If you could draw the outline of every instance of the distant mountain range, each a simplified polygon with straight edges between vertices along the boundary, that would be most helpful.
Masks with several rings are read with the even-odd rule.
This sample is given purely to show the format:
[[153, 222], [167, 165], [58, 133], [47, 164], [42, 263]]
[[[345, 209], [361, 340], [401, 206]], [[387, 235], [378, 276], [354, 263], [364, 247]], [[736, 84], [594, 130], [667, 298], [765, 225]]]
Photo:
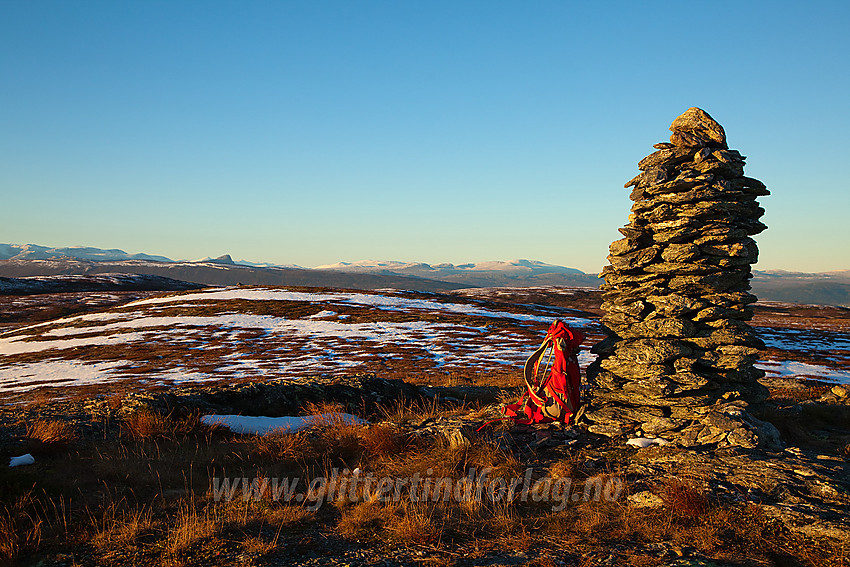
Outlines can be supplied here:
[[119, 273], [153, 275], [180, 281], [210, 285], [275, 285], [361, 289], [374, 289], [391, 288], [435, 292], [447, 291], [468, 286], [420, 278], [371, 274], [357, 274], [334, 271], [276, 267], [257, 267], [213, 261], [201, 262], [161, 262], [134, 260], [114, 261], [92, 261], [63, 257], [49, 260], [0, 260], [0, 277], [21, 278], [38, 276], [118, 274]]
[[841, 270], [821, 273], [804, 273], [781, 271], [756, 271], [752, 283], [753, 291], [760, 299], [795, 303], [829, 305], [850, 307], [850, 270]]
[[510, 261], [492, 261], [457, 265], [446, 263], [431, 265], [423, 263], [412, 263], [393, 261], [378, 262], [369, 260], [350, 263], [345, 262], [313, 268], [317, 270], [337, 271], [364, 274], [399, 275], [457, 283], [469, 287], [518, 287], [552, 285], [582, 287], [597, 287], [600, 282], [595, 274], [587, 274], [577, 269], [531, 260], [519, 259]]
[[79, 246], [58, 248], [48, 247], [31, 244], [18, 245], [14, 244], [0, 244], [0, 260], [43, 260], [67, 257], [82, 260], [101, 261], [144, 260], [166, 262], [172, 261], [167, 257], [144, 254], [130, 254], [118, 249], [103, 249]]
[[[84, 247], [52, 248], [30, 244], [22, 245], [0, 244], [0, 277], [16, 277], [59, 275], [85, 275], [121, 273], [144, 274], [207, 285], [281, 285], [369, 289], [392, 288], [436, 292], [471, 287], [525, 287], [538, 286], [599, 287], [600, 281], [595, 274], [588, 274], [576, 269], [532, 260], [492, 261], [456, 265], [447, 263], [435, 264], [367, 260], [350, 263], [343, 262], [311, 268], [289, 265], [263, 264], [234, 260], [228, 255], [191, 261], [175, 261], [163, 256], [144, 254], [129, 254], [121, 250]], [[850, 307], [850, 270], [822, 273], [801, 273], [781, 271], [755, 271], [752, 283], [754, 293], [762, 300], [831, 305]]]

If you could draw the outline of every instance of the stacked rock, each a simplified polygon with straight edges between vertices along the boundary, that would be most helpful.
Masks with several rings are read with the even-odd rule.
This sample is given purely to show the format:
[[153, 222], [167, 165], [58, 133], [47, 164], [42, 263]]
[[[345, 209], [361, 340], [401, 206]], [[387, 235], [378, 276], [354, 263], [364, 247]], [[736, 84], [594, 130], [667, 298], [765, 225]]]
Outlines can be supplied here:
[[744, 157], [737, 151], [728, 149], [724, 129], [703, 110], [692, 107], [672, 122], [670, 142], [655, 144], [656, 151], [638, 163], [641, 173], [624, 186], [633, 187], [631, 198], [634, 202], [628, 224], [619, 230], [625, 237], [610, 244], [609, 264], [603, 271], [603, 327], [608, 337], [593, 348], [599, 357], [586, 372], [595, 389], [588, 416], [591, 431], [608, 435], [628, 433], [674, 438], [687, 447], [698, 444], [756, 446], [764, 424], [746, 414], [747, 402], [762, 400], [767, 390], [756, 381], [765, 374], [754, 366], [760, 348], [765, 347], [746, 322], [752, 317], [755, 298], [750, 292], [751, 264], [757, 261], [758, 249], [752, 237], [767, 227], [758, 220], [764, 212], [755, 199], [769, 193], [763, 183], [743, 175]]

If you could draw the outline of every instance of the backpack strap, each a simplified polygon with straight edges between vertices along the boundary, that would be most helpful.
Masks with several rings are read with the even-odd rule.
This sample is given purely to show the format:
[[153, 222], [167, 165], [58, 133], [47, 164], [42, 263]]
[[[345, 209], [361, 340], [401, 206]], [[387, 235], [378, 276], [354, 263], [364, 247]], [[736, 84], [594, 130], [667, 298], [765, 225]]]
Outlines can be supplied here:
[[531, 354], [524, 364], [524, 379], [527, 387], [526, 392], [535, 404], [542, 407], [546, 402], [545, 397], [541, 397], [540, 393], [543, 391], [547, 378], [545, 378], [542, 384], [538, 382], [537, 373], [540, 360], [547, 348], [551, 339], [547, 335], [540, 347]]

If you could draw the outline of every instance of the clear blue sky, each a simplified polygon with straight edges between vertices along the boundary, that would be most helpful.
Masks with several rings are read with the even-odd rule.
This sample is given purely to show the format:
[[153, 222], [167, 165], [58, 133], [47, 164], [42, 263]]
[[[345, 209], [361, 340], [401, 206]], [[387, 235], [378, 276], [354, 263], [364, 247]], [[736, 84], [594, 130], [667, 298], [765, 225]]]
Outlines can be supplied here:
[[623, 184], [637, 173], [637, 162], [668, 136], [669, 122], [690, 106], [701, 106], [725, 126], [730, 145], [748, 157], [747, 174], [765, 182], [774, 194], [761, 200], [769, 230], [757, 237], [762, 257], [756, 268], [819, 271], [850, 268], [850, 2], [708, 2], [298, 1], [0, 1], [0, 242], [94, 246], [187, 259], [230, 253], [234, 258], [309, 266], [370, 258], [442, 262], [530, 258], [596, 272], [606, 263], [607, 247], [626, 220], [631, 202]]

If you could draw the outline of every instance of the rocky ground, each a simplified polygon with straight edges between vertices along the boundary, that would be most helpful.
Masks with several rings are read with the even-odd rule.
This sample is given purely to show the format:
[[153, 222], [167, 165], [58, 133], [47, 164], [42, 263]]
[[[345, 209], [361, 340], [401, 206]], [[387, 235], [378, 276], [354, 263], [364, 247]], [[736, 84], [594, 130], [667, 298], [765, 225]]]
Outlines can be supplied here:
[[[591, 433], [584, 422], [572, 427], [520, 427], [498, 422], [477, 430], [497, 414], [500, 402], [515, 399], [520, 378], [509, 363], [482, 372], [475, 357], [427, 359], [441, 355], [410, 341], [408, 350], [385, 350], [354, 368], [293, 377], [145, 384], [98, 382], [74, 388], [43, 387], [8, 392], [0, 413], [0, 457], [32, 452], [36, 464], [0, 471], [0, 556], [15, 564], [68, 565], [196, 564], [267, 565], [847, 565], [850, 501], [850, 397], [834, 379], [847, 369], [848, 310], [782, 304], [756, 305], [754, 323], [768, 340], [767, 358], [785, 365], [762, 380], [771, 397], [748, 408], [756, 416], [775, 425], [783, 439], [777, 450], [660, 445], [641, 448], [627, 444], [631, 434], [609, 438]], [[338, 466], [397, 477], [449, 466], [447, 474], [460, 477], [468, 466], [489, 466], [510, 477], [570, 478], [583, 488], [591, 479], [621, 479], [622, 490], [612, 502], [572, 501], [560, 512], [525, 502], [468, 510], [459, 504], [420, 508], [399, 504], [378, 507], [352, 501], [328, 503], [313, 512], [274, 502], [226, 507], [209, 499], [211, 479], [224, 471], [240, 476], [299, 474]], [[599, 307], [597, 291], [541, 288], [521, 290], [471, 290], [450, 296], [402, 296], [442, 303], [423, 312], [421, 304], [404, 303], [407, 312], [357, 308], [347, 296], [334, 298], [333, 312], [363, 325], [371, 320], [406, 324], [405, 319], [478, 328], [490, 324], [487, 336], [465, 335], [480, 348], [496, 348], [506, 360], [516, 347], [519, 361], [541, 339], [547, 316], [586, 318], [591, 338]], [[333, 427], [299, 434], [294, 458], [283, 443], [204, 428], [191, 420], [201, 414], [294, 415], [319, 407], [337, 408], [367, 418], [372, 425], [356, 429]], [[304, 317], [332, 310], [322, 302], [275, 308], [277, 317]], [[203, 305], [207, 317], [245, 305], [229, 301]], [[40, 352], [44, 359], [88, 356], [86, 350]], [[35, 361], [11, 354], [7, 369]], [[486, 344], [499, 330], [510, 340], [502, 345]], [[38, 432], [59, 423], [68, 425], [52, 436]], [[264, 336], [271, 346], [287, 339], [272, 332]], [[416, 373], [403, 357], [422, 356]], [[46, 328], [75, 330], [74, 326], [55, 322]], [[448, 349], [457, 337], [437, 337]]]
[[[647, 541], [599, 536], [583, 542], [540, 528], [534, 531], [533, 511], [517, 505], [516, 515], [523, 519], [508, 530], [469, 538], [455, 535], [443, 541], [417, 537], [405, 541], [380, 533], [355, 537], [340, 535], [340, 511], [329, 504], [308, 522], [277, 531], [274, 548], [255, 551], [219, 535], [214, 545], [196, 545], [182, 552], [179, 564], [333, 565], [403, 565], [420, 564], [485, 565], [740, 565], [843, 564], [850, 524], [850, 466], [846, 442], [850, 431], [835, 424], [816, 446], [790, 446], [775, 452], [736, 449], [686, 448], [671, 445], [640, 448], [626, 445], [627, 438], [610, 439], [588, 432], [585, 424], [569, 427], [509, 427], [498, 424], [476, 431], [488, 418], [497, 416], [499, 387], [430, 387], [362, 375], [343, 378], [325, 377], [233, 386], [176, 388], [167, 392], [131, 394], [118, 403], [108, 397], [53, 403], [37, 408], [8, 407], [0, 409], [0, 453], [9, 455], [27, 450], [27, 424], [50, 419], [68, 422], [81, 436], [74, 445], [97, 444], [124, 431], [122, 424], [147, 413], [168, 416], [232, 413], [295, 414], [312, 403], [332, 403], [391, 427], [401, 435], [449, 448], [492, 447], [534, 471], [535, 477], [550, 474], [567, 463], [570, 476], [585, 480], [601, 474], [623, 479], [623, 492], [613, 505], [619, 515], [627, 511], [635, 518], [691, 523], [722, 509], [753, 515], [775, 535], [776, 549], [753, 551], [734, 560], [728, 553], [711, 553], [704, 542], [691, 545], [668, 535]], [[124, 556], [75, 541], [59, 541], [18, 559], [43, 565], [131, 564], [144, 556], [144, 543], [133, 542]], [[19, 471], [37, 487], [48, 484], [66, 455], [40, 454], [34, 470], [8, 469], [0, 478], [7, 491]], [[799, 406], [798, 416], [839, 408], [847, 410], [847, 393], [836, 387], [836, 392]], [[403, 400], [417, 400], [431, 411], [388, 414], [379, 411]], [[724, 549], [723, 537], [728, 537], [731, 550], [741, 536], [713, 531], [714, 549]], [[798, 537], [812, 547], [801, 557], [784, 548]], [[673, 478], [687, 494], [682, 502], [670, 494]], [[806, 418], [791, 424], [806, 431]], [[835, 415], [845, 420], [850, 412], [842, 411]], [[195, 466], [210, 467], [200, 458]], [[259, 526], [259, 535], [272, 528]], [[612, 529], [603, 523], [595, 529]], [[121, 492], [121, 482], [111, 488]], [[587, 507], [575, 510], [591, 514]]]

